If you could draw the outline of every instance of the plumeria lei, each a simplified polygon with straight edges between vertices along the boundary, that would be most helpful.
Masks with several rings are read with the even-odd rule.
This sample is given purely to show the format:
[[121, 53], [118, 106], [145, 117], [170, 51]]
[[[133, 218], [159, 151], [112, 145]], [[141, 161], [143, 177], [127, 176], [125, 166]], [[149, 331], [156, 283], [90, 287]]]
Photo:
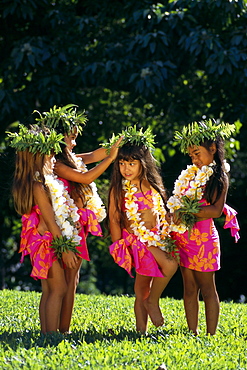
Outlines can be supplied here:
[[[66, 237], [69, 242], [72, 242], [71, 245], [78, 246], [80, 243], [81, 238], [78, 234], [78, 230], [76, 227], [76, 223], [80, 217], [78, 213], [78, 209], [75, 204], [73, 200], [69, 195], [67, 191], [64, 186], [63, 182], [58, 179], [56, 175], [52, 174], [46, 174], [45, 177], [45, 185], [49, 188], [51, 196], [52, 204], [55, 215], [55, 219], [58, 225], [61, 230], [63, 237]], [[61, 245], [65, 238], [61, 239]], [[71, 247], [67, 249], [72, 249]]]
[[[199, 168], [194, 165], [188, 165], [186, 169], [187, 170], [183, 170], [178, 178], [175, 182], [173, 194], [167, 201], [167, 206], [172, 214], [178, 210], [183, 209], [185, 213], [189, 214], [195, 213], [199, 211], [199, 205], [198, 201], [202, 199], [206, 184], [210, 177], [213, 173], [213, 168], [214, 163], [211, 163], [210, 165]], [[183, 233], [192, 226], [182, 222], [178, 225], [176, 225], [172, 222], [170, 226], [171, 231], [175, 231], [179, 233]]]
[[128, 180], [122, 180], [122, 186], [125, 193], [125, 201], [126, 215], [129, 221], [131, 221], [131, 228], [133, 232], [138, 238], [142, 243], [146, 243], [148, 247], [154, 246], [159, 248], [164, 251], [171, 252], [173, 251], [171, 246], [176, 247], [169, 236], [169, 225], [166, 219], [166, 212], [163, 201], [159, 193], [155, 189], [151, 187], [151, 191], [153, 204], [153, 211], [157, 218], [158, 222], [157, 224], [158, 230], [158, 234], [146, 228], [144, 223], [141, 219], [141, 215], [138, 211], [138, 205], [136, 201], [135, 194], [137, 191], [137, 187]]
[[[85, 194], [86, 200], [86, 207], [95, 213], [95, 214], [99, 223], [100, 222], [106, 217], [106, 212], [105, 207], [97, 191], [97, 187], [95, 183], [93, 182], [89, 184], [91, 188], [92, 192], [92, 194]], [[76, 156], [75, 153], [70, 153], [78, 169], [83, 173], [88, 171], [88, 170], [82, 159], [82, 158]]]

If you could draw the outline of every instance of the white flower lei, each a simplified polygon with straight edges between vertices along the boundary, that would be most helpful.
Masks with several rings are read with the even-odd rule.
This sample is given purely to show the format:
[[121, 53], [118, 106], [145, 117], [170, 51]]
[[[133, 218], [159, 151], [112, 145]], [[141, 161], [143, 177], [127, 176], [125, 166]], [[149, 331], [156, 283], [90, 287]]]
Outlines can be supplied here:
[[130, 226], [134, 233], [142, 243], [147, 243], [148, 247], [154, 246], [159, 248], [165, 251], [166, 249], [165, 244], [166, 244], [165, 240], [168, 235], [169, 231], [169, 225], [166, 219], [166, 212], [163, 201], [160, 195], [156, 190], [151, 187], [151, 191], [153, 204], [153, 212], [157, 215], [158, 221], [158, 226], [157, 224], [159, 230], [158, 234], [155, 233], [146, 228], [143, 221], [141, 221], [141, 216], [138, 210], [138, 205], [135, 200], [135, 193], [137, 192], [137, 188], [131, 184], [129, 180], [122, 180], [123, 189], [125, 192], [125, 201], [126, 215], [131, 224]]
[[65, 236], [69, 239], [72, 239], [79, 246], [81, 238], [78, 234], [78, 229], [74, 226], [81, 216], [77, 213], [78, 209], [75, 204], [72, 198], [70, 197], [61, 180], [57, 179], [57, 176], [53, 174], [49, 174], [45, 176], [45, 183], [48, 187], [50, 191], [53, 209], [55, 214], [55, 219], [58, 225], [61, 230], [63, 236]]
[[[95, 183], [93, 182], [88, 185], [90, 186], [92, 191], [92, 195], [88, 194], [85, 194], [86, 200], [86, 208], [87, 208], [94, 212], [97, 218], [98, 222], [101, 222], [106, 216], [106, 212], [105, 207], [97, 191], [97, 187]], [[76, 156], [75, 153], [70, 153], [78, 169], [83, 173], [88, 171], [86, 166], [83, 161], [82, 158]]]
[[[182, 197], [186, 196], [190, 199], [195, 199], [197, 195], [197, 200], [201, 200], [204, 192], [205, 186], [210, 177], [213, 173], [212, 163], [206, 167], [206, 165], [199, 168], [194, 165], [188, 165], [186, 169], [182, 171], [175, 183], [174, 187], [173, 194], [167, 201], [167, 206], [172, 213], [183, 206]], [[184, 233], [188, 228], [183, 224], [176, 225], [172, 222], [170, 226], [171, 231], [175, 231], [179, 233]]]

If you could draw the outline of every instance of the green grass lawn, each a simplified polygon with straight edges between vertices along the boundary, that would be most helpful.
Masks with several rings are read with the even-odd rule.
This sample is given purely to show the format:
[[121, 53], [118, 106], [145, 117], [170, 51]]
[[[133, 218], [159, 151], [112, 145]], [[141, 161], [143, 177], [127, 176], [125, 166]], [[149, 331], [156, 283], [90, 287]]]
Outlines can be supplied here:
[[221, 315], [217, 334], [212, 337], [205, 335], [205, 324], [203, 303], [201, 302], [200, 335], [195, 337], [188, 333], [182, 301], [169, 298], [161, 298], [161, 306], [165, 321], [165, 325], [157, 330], [150, 322], [148, 337], [140, 336], [135, 333], [135, 322], [133, 310], [134, 297], [124, 296], [119, 297], [98, 295], [83, 295], [77, 294], [71, 328], [72, 334], [65, 336], [58, 334], [45, 338], [39, 331], [38, 307], [40, 294], [33, 292], [23, 292], [3, 290], [0, 294], [0, 369], [96, 369], [158, 369], [160, 365], [165, 364], [168, 370], [219, 369], [247, 369], [247, 304], [221, 303]]

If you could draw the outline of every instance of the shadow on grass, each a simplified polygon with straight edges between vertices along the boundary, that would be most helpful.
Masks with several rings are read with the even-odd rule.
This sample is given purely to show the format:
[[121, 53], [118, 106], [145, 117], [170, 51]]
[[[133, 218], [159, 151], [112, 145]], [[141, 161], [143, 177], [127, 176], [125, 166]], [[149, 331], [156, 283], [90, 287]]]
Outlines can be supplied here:
[[159, 341], [173, 334], [178, 333], [174, 330], [170, 330], [168, 331], [160, 329], [147, 335], [143, 335], [134, 331], [132, 331], [121, 329], [116, 333], [113, 329], [109, 329], [104, 333], [99, 332], [93, 327], [86, 330], [87, 331], [77, 330], [69, 334], [53, 333], [44, 335], [38, 331], [31, 331], [26, 330], [22, 332], [5, 332], [0, 335], [0, 342], [5, 349], [11, 348], [13, 351], [20, 347], [22, 348], [29, 349], [33, 347], [55, 347], [63, 341], [66, 341], [73, 344], [88, 343], [86, 344], [93, 343], [97, 341], [112, 341], [114, 340], [119, 342], [125, 340], [136, 342], [138, 340], [147, 339], [153, 342]]

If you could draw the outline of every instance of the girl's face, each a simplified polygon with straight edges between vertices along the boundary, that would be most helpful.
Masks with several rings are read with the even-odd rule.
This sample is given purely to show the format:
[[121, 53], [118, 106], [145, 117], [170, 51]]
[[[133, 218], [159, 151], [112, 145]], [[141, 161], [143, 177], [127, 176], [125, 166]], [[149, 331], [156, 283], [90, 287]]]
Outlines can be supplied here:
[[191, 159], [193, 164], [200, 168], [205, 165], [208, 165], [213, 162], [214, 159], [214, 155], [216, 151], [216, 146], [214, 143], [210, 146], [209, 150], [202, 146], [197, 146], [189, 147], [188, 149], [188, 153]]
[[120, 172], [124, 179], [128, 180], [132, 182], [138, 181], [141, 173], [141, 165], [140, 160], [133, 160], [127, 161], [123, 160], [119, 160], [119, 168]]
[[66, 144], [68, 149], [69, 149], [71, 152], [76, 145], [76, 141], [77, 137], [78, 136], [76, 132], [72, 132], [68, 135], [69, 134], [65, 134], [64, 140]]
[[45, 157], [45, 161], [44, 165], [43, 172], [45, 175], [48, 174], [52, 174], [53, 172], [56, 160], [54, 155], [46, 155]]

